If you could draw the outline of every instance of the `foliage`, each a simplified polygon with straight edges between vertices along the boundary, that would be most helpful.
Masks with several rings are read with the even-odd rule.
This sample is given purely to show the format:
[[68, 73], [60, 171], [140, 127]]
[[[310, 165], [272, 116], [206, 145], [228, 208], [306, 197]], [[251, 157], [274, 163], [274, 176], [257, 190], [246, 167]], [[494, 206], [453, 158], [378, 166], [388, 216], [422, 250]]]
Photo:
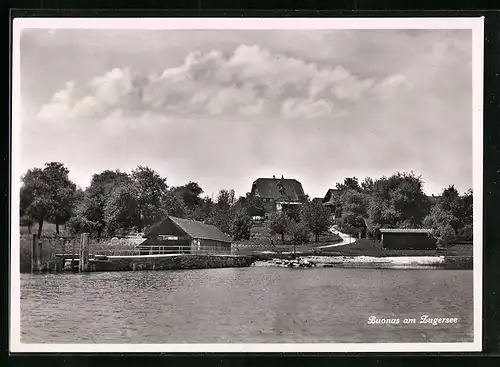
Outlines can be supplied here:
[[84, 194], [77, 207], [76, 211], [88, 221], [94, 223], [93, 228], [97, 233], [97, 237], [100, 238], [107, 225], [107, 221], [105, 215], [105, 209], [111, 197], [114, 190], [123, 185], [127, 185], [131, 183], [131, 177], [125, 172], [106, 170], [98, 174], [94, 174], [89, 187], [85, 190]]
[[165, 215], [170, 215], [175, 217], [184, 218], [187, 216], [187, 208], [182, 198], [172, 190], [168, 190], [163, 198], [162, 203], [162, 210]]
[[339, 224], [341, 229], [346, 232], [353, 235], [357, 235], [364, 232], [366, 227], [367, 210], [369, 198], [366, 194], [360, 191], [352, 189], [346, 189], [341, 194], [340, 199], [342, 210]]
[[346, 178], [343, 183], [337, 183], [336, 185], [336, 189], [341, 192], [345, 190], [352, 190], [361, 191], [361, 187], [360, 186], [357, 178], [356, 177], [352, 177], [350, 178]]
[[265, 208], [263, 200], [260, 197], [252, 195], [249, 192], [246, 197], [243, 201], [243, 205], [245, 208], [248, 215], [253, 216], [264, 216], [265, 214]]
[[125, 230], [138, 229], [142, 229], [140, 217], [140, 204], [138, 201], [138, 194], [136, 185], [133, 182], [119, 186], [114, 190], [106, 203], [105, 210], [105, 219], [107, 226], [107, 232], [111, 235]]
[[173, 188], [173, 192], [180, 196], [186, 206], [189, 210], [193, 210], [193, 208], [201, 206], [202, 200], [199, 196], [204, 192], [202, 188], [195, 182], [190, 181], [188, 184], [181, 186]]
[[307, 227], [315, 236], [315, 241], [318, 242], [320, 234], [326, 231], [331, 227], [332, 223], [330, 216], [329, 210], [320, 203], [309, 202], [302, 205], [301, 212], [301, 216], [302, 220]]
[[284, 242], [284, 238], [285, 234], [289, 233], [292, 225], [292, 220], [283, 212], [277, 212], [271, 214], [269, 218], [269, 222], [268, 227], [271, 234], [277, 234], [281, 236], [282, 242]]
[[97, 224], [87, 219], [86, 217], [79, 213], [74, 216], [70, 218], [67, 224], [69, 228], [71, 233], [75, 234], [80, 233], [92, 233], [94, 230]]
[[69, 178], [69, 170], [62, 163], [56, 162], [50, 162], [45, 164], [44, 169], [36, 168], [29, 170], [22, 178], [23, 185], [20, 192], [21, 210], [22, 214], [38, 223], [38, 237], [41, 236], [44, 221], [51, 219], [55, 222], [57, 233], [59, 230], [59, 225], [65, 222], [70, 218], [75, 199], [76, 185]]
[[296, 245], [302, 245], [309, 242], [309, 237], [310, 233], [309, 229], [305, 223], [301, 221], [299, 222], [292, 221], [290, 228], [290, 234], [292, 238], [292, 242]]
[[153, 224], [161, 219], [163, 214], [161, 209], [162, 205], [162, 201], [167, 191], [166, 179], [161, 177], [157, 172], [148, 167], [138, 166], [132, 173], [131, 177], [135, 187], [136, 200], [139, 219], [138, 225], [137, 226], [139, 230], [143, 229], [145, 225], [149, 225]]
[[233, 217], [233, 213], [232, 209], [235, 202], [235, 195], [234, 190], [220, 190], [218, 195], [217, 200], [213, 207], [211, 214], [207, 221], [210, 224], [214, 225], [219, 228], [222, 232], [227, 233], [231, 233], [231, 225]]
[[253, 223], [251, 218], [245, 211], [241, 210], [236, 213], [236, 214], [232, 222], [231, 226], [231, 232], [233, 235], [234, 240], [238, 241], [241, 240], [249, 240], [250, 238], [251, 230]]
[[430, 204], [428, 199], [423, 190], [423, 181], [420, 176], [416, 176], [412, 173], [398, 173], [388, 178], [384, 177], [375, 181], [369, 199], [367, 211], [367, 224], [369, 233], [373, 236], [379, 237], [379, 229], [383, 227], [390, 228], [399, 228], [403, 226], [410, 228], [416, 228], [420, 226], [424, 217], [428, 212]]
[[438, 245], [445, 246], [451, 242], [457, 240], [463, 240], [468, 241], [472, 240], [473, 215], [473, 197], [471, 189], [461, 197], [453, 185], [443, 190], [440, 198], [432, 208], [429, 214], [424, 220], [424, 225], [433, 230], [433, 235], [438, 241]]

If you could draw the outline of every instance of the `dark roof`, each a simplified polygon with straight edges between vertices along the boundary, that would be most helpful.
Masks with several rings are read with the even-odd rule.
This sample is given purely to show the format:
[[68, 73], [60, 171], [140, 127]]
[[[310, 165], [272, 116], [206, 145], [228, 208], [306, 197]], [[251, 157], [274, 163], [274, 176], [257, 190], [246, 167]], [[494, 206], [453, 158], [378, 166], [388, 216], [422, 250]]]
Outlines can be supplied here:
[[317, 198], [313, 198], [312, 201], [314, 203], [321, 203], [323, 199], [324, 198], [315, 197]]
[[424, 233], [429, 234], [433, 230], [429, 229], [395, 229], [381, 228], [380, 231], [382, 233], [409, 233], [407, 234], [414, 233]]
[[295, 179], [265, 178], [259, 178], [253, 182], [252, 189], [252, 194], [257, 195], [263, 198], [279, 199], [281, 195], [279, 191], [278, 184], [280, 184], [284, 186], [286, 196], [291, 200], [295, 201], [299, 200], [301, 196], [305, 196], [305, 194], [301, 183]]
[[233, 242], [230, 236], [224, 233], [215, 226], [200, 222], [192, 220], [168, 216], [167, 218], [158, 223], [151, 227], [149, 233], [160, 226], [164, 221], [170, 219], [174, 224], [191, 237], [195, 239], [202, 239], [213, 240], [223, 242]]
[[335, 200], [334, 199], [338, 196], [339, 192], [339, 190], [337, 189], [329, 189], [322, 200], [322, 201], [324, 204], [325, 205], [331, 205], [335, 204]]

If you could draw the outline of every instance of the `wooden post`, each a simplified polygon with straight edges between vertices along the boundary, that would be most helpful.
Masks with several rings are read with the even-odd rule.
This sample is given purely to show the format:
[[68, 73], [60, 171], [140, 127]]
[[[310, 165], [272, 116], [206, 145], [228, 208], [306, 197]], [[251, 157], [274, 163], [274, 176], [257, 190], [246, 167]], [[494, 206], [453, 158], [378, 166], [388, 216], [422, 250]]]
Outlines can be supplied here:
[[31, 271], [33, 274], [36, 270], [36, 262], [37, 244], [37, 235], [33, 233], [32, 237], [31, 256]]
[[72, 246], [71, 261], [71, 271], [74, 271], [74, 267], [75, 263], [74, 265], [75, 253], [75, 242], [73, 238], [71, 241]]
[[39, 239], [37, 241], [36, 261], [37, 272], [40, 272], [41, 270], [41, 263], [42, 245], [42, 241], [43, 240]]
[[88, 262], [89, 252], [89, 234], [87, 233], [83, 233], [81, 237], [80, 254], [79, 267], [79, 271], [82, 272], [88, 272], [89, 270]]

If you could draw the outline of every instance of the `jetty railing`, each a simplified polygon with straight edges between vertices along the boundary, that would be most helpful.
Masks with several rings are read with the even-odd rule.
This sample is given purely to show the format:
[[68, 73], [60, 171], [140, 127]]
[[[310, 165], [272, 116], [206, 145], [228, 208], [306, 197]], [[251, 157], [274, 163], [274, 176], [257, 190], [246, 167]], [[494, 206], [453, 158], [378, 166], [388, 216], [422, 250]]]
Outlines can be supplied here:
[[137, 243], [125, 240], [121, 241], [111, 240], [92, 241], [88, 233], [84, 233], [79, 236], [71, 237], [49, 237], [38, 238], [35, 234], [31, 236], [22, 236], [20, 256], [21, 272], [30, 272], [34, 273], [45, 272], [58, 272], [69, 269], [79, 272], [85, 272], [89, 270], [90, 263], [89, 259], [98, 257], [119, 256], [158, 255], [198, 254], [215, 255], [228, 255], [232, 252], [230, 247], [218, 245], [193, 247], [189, 245], [138, 247]]
[[231, 254], [231, 248], [224, 248], [213, 246], [202, 246], [194, 248], [188, 245], [184, 245], [174, 246], [170, 245], [166, 246], [153, 246], [138, 248], [123, 247], [105, 248], [91, 245], [91, 252], [93, 256], [127, 256], [150, 255], [162, 255], [195, 254]]

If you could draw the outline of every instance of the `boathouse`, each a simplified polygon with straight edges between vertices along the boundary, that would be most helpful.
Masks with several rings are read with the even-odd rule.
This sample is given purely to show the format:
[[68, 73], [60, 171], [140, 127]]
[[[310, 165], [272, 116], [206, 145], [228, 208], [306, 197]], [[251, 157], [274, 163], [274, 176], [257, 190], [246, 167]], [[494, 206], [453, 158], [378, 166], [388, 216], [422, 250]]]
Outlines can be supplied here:
[[259, 178], [253, 182], [251, 190], [251, 195], [261, 198], [264, 204], [265, 212], [267, 214], [275, 212], [279, 212], [284, 209], [296, 207], [302, 204], [302, 200], [306, 197], [301, 183], [295, 179], [290, 179], [282, 177], [280, 178], [272, 177], [274, 178]]
[[184, 253], [197, 254], [204, 253], [231, 254], [231, 237], [221, 231], [215, 226], [192, 220], [169, 216], [152, 226], [145, 234], [146, 239], [138, 246], [141, 255], [152, 254]]
[[383, 249], [437, 249], [437, 243], [436, 238], [432, 237], [430, 229], [380, 229], [381, 235], [381, 241]]

